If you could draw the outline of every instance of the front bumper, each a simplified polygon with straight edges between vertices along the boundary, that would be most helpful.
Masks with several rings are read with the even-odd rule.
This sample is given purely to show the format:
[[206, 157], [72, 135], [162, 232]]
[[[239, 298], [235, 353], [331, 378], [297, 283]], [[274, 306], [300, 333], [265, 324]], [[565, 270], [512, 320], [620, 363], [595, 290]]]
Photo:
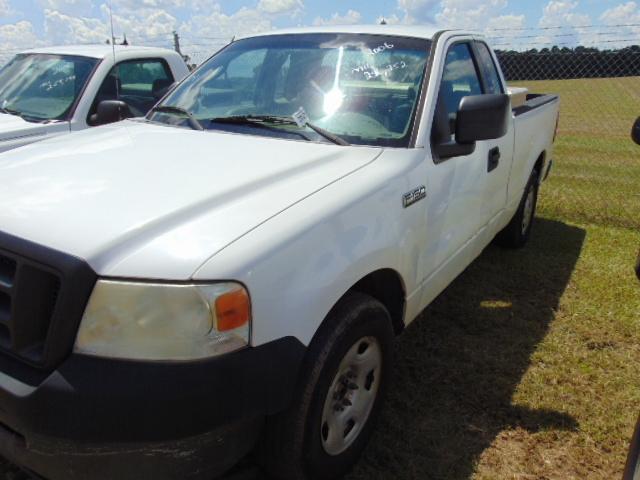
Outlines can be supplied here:
[[41, 379], [21, 369], [11, 358], [0, 357], [0, 455], [49, 479], [155, 479], [211, 478], [226, 471], [253, 447], [265, 416], [284, 409], [289, 404], [305, 348], [297, 339], [287, 337], [258, 347], [248, 348], [216, 358], [193, 362], [139, 362], [104, 359], [73, 354], [56, 370]]

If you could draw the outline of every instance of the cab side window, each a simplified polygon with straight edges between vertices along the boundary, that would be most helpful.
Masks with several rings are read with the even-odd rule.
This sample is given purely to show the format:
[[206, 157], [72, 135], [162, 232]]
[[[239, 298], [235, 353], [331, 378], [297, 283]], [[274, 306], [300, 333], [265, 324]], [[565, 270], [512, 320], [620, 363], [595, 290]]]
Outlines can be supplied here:
[[470, 44], [465, 42], [452, 45], [447, 52], [436, 108], [432, 137], [433, 143], [444, 143], [451, 140], [454, 133], [457, 113], [461, 100], [466, 96], [483, 94], [480, 79], [472, 54]]
[[484, 93], [495, 94], [500, 94], [504, 93], [496, 65], [486, 44], [481, 42], [476, 42], [478, 57], [478, 63], [485, 80], [486, 92]]
[[460, 102], [465, 96], [482, 94], [481, 84], [472, 55], [469, 43], [461, 43], [450, 47], [447, 53], [439, 95], [441, 96], [446, 108], [447, 115], [451, 118], [455, 118]]
[[122, 62], [112, 68], [99, 89], [89, 115], [95, 113], [98, 103], [104, 100], [121, 100], [127, 103], [134, 116], [143, 116], [160, 99], [161, 95], [174, 80], [173, 76], [165, 61], [158, 59], [142, 59]]

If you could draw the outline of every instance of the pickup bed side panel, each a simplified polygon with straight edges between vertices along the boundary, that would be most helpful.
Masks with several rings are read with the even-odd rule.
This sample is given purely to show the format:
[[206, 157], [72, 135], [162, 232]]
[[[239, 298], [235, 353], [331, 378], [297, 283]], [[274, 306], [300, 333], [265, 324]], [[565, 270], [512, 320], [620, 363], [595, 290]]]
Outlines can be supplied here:
[[253, 312], [252, 343], [258, 345], [286, 336], [294, 336], [307, 346], [334, 304], [360, 279], [377, 269], [393, 269], [401, 275], [407, 295], [416, 288], [423, 242], [426, 237], [427, 198], [403, 209], [403, 195], [426, 180], [424, 150], [411, 151], [388, 151], [373, 163], [290, 207], [284, 215], [278, 215], [219, 252], [196, 272], [195, 279], [227, 278], [239, 280], [247, 286], [252, 299]]
[[519, 202], [531, 172], [541, 154], [545, 153], [545, 162], [543, 168], [543, 174], [552, 156], [553, 139], [559, 107], [559, 98], [554, 96], [549, 96], [548, 102], [531, 109], [515, 109], [515, 135], [514, 160], [509, 182], [508, 195], [508, 210], [515, 211]]

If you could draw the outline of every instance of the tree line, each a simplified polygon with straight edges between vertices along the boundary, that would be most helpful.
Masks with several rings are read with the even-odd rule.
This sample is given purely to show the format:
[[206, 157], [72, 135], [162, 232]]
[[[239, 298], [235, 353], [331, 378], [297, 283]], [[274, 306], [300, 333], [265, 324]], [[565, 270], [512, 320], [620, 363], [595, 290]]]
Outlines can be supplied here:
[[611, 50], [601, 50], [597, 48], [577, 47], [572, 49], [566, 47], [562, 48], [555, 46], [551, 48], [535, 49], [521, 52], [510, 50], [495, 50], [507, 81], [526, 80], [543, 80], [640, 76], [640, 45], [635, 45], [621, 49]]

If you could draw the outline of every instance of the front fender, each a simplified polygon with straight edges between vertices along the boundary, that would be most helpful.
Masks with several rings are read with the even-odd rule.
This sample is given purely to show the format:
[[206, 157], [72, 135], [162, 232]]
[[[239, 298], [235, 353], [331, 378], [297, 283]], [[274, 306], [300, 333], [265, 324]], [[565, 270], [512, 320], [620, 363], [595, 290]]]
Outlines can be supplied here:
[[369, 273], [382, 269], [398, 271], [408, 293], [416, 287], [420, 241], [424, 236], [426, 208], [403, 208], [401, 195], [411, 188], [422, 158], [407, 155], [399, 161], [376, 160], [373, 164], [329, 186], [293, 206], [218, 253], [201, 267], [194, 276], [197, 280], [230, 279], [245, 283], [251, 296], [253, 313], [252, 344], [258, 345], [287, 336], [293, 336], [305, 345], [310, 343], [315, 333], [332, 307], [350, 288]]

